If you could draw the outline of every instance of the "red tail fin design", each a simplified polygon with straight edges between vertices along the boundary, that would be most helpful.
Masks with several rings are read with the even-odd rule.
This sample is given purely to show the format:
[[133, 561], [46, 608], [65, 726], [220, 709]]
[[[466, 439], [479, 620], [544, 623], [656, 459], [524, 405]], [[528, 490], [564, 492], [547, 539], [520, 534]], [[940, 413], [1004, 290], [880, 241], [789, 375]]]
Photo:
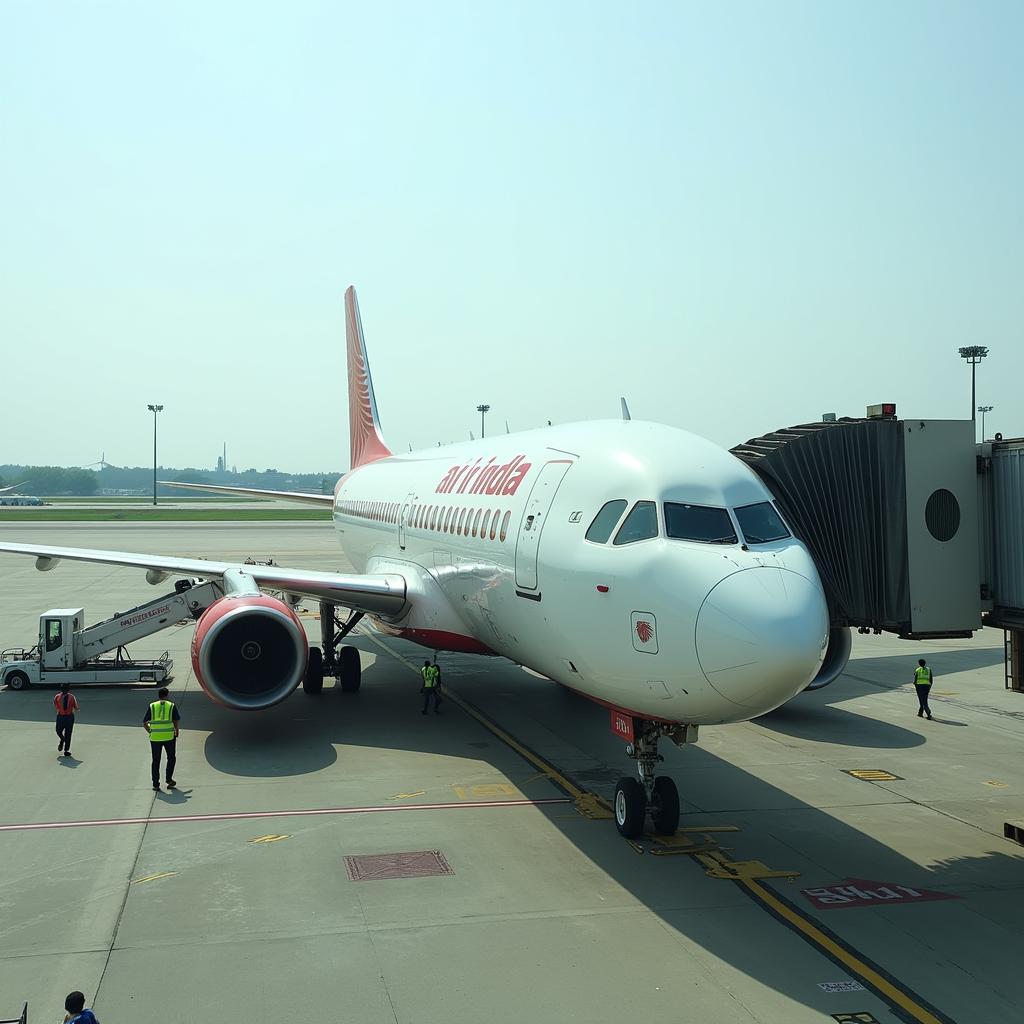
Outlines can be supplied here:
[[367, 357], [360, 316], [354, 287], [350, 286], [345, 293], [347, 356], [349, 388], [350, 455], [350, 468], [353, 469], [392, 455], [382, 438], [372, 382]]

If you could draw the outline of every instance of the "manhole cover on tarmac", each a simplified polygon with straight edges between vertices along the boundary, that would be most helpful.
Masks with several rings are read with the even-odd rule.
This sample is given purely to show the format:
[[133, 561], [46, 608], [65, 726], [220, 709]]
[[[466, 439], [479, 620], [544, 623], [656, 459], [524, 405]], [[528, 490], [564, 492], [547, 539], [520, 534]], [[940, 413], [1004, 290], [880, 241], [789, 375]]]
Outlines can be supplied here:
[[354, 881], [406, 878], [447, 875], [453, 875], [454, 871], [439, 850], [355, 856], [345, 856], [346, 869], [350, 879]]

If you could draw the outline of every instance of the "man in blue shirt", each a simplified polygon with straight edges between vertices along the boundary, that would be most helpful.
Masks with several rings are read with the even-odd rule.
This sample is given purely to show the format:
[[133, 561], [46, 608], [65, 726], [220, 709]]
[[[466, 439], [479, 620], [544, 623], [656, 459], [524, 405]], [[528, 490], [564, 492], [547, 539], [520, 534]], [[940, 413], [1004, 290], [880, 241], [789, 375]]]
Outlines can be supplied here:
[[85, 995], [79, 991], [73, 991], [66, 997], [65, 1004], [66, 1014], [64, 1020], [65, 1024], [100, 1024], [91, 1009], [85, 1009]]

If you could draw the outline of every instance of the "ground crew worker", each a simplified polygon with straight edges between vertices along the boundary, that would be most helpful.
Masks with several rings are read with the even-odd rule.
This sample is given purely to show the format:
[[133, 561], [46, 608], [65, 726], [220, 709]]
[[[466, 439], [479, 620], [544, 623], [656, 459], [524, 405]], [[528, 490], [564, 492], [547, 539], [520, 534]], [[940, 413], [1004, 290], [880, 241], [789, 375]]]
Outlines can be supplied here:
[[71, 757], [70, 743], [75, 719], [75, 712], [80, 709], [78, 702], [74, 695], [70, 693], [70, 687], [69, 683], [62, 683], [60, 692], [54, 697], [54, 705], [56, 713], [56, 730], [58, 737], [58, 757]]
[[162, 750], [166, 750], [167, 757], [166, 770], [166, 784], [169, 789], [174, 789], [176, 785], [173, 775], [176, 762], [176, 742], [179, 732], [180, 715], [175, 704], [167, 699], [169, 692], [165, 686], [158, 691], [158, 700], [149, 705], [145, 714], [143, 725], [149, 735], [152, 759], [152, 782], [154, 791], [160, 792], [159, 777]]
[[933, 719], [928, 702], [928, 698], [933, 679], [933, 672], [926, 664], [925, 659], [919, 659], [915, 674], [914, 683], [919, 702], [918, 718], [925, 714], [928, 720]]
[[429, 660], [425, 660], [421, 672], [423, 682], [421, 691], [423, 695], [423, 703], [422, 714], [427, 715], [429, 702], [433, 698], [435, 714], [439, 714], [440, 692], [440, 671], [436, 664], [431, 664]]

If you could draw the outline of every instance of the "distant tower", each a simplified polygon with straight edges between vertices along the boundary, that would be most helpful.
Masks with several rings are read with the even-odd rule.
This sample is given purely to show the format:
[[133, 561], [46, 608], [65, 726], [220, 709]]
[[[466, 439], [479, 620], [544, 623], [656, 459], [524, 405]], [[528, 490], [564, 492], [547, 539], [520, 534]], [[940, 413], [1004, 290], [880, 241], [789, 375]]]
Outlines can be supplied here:
[[216, 471], [219, 473], [223, 473], [224, 469], [224, 462], [223, 457], [219, 456], [218, 455]]

